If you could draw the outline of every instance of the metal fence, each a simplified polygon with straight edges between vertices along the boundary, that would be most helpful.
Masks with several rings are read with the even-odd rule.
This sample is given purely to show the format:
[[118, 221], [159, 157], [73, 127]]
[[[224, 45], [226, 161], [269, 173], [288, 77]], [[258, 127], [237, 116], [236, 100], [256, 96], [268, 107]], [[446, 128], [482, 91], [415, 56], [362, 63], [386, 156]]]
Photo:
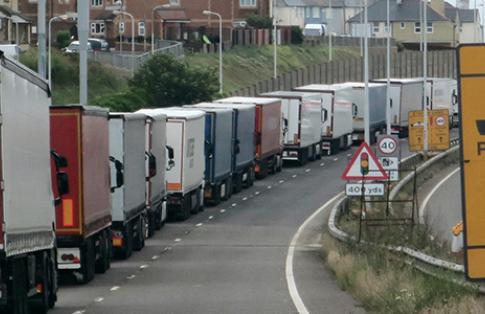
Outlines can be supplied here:
[[[103, 64], [130, 71], [136, 71], [152, 56], [152, 52], [139, 53], [131, 54], [131, 52], [122, 53], [94, 51], [88, 55], [90, 59]], [[156, 49], [153, 54], [171, 54], [178, 59], [184, 57], [184, 52], [183, 43], [179, 42], [165, 42], [158, 43], [159, 48]]]

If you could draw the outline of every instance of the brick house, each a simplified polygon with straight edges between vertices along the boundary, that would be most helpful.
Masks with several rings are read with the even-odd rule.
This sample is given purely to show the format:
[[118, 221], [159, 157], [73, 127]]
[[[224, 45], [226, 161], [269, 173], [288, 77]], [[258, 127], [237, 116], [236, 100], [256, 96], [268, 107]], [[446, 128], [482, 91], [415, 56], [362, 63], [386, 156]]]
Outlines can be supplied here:
[[[239, 25], [251, 14], [266, 16], [270, 15], [271, 0], [88, 0], [91, 6], [90, 12], [91, 30], [90, 36], [104, 38], [113, 43], [119, 40], [120, 30], [122, 31], [124, 40], [129, 40], [133, 36], [132, 31], [131, 18], [117, 14], [120, 9], [133, 15], [135, 20], [135, 36], [139, 42], [146, 41], [150, 42], [153, 21], [155, 37], [173, 40], [198, 40], [202, 33], [215, 33], [218, 28], [218, 18], [203, 15], [202, 10], [211, 10], [221, 14], [223, 19], [224, 40], [229, 40], [232, 28]], [[76, 11], [77, 0], [47, 0], [47, 19]], [[37, 0], [19, 0], [19, 10], [35, 24], [37, 23]], [[76, 30], [74, 22], [54, 22], [53, 27], [53, 35], [62, 30], [70, 30], [74, 37]], [[155, 18], [152, 22], [153, 7], [168, 4], [170, 8], [164, 8], [155, 12]]]
[[14, 43], [19, 45], [26, 44], [30, 44], [31, 26], [30, 20], [19, 12], [18, 1], [16, 0], [0, 0], [0, 42], [9, 43]]

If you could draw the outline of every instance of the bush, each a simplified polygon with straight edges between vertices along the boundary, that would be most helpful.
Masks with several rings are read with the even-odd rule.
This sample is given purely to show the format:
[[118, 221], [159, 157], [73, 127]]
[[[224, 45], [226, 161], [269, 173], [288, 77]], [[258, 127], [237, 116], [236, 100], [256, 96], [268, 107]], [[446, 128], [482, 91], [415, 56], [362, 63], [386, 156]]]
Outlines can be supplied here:
[[57, 34], [57, 47], [61, 49], [67, 47], [70, 43], [70, 38], [71, 36], [69, 31], [59, 31]]
[[146, 98], [150, 107], [162, 107], [177, 106], [212, 100], [218, 90], [218, 80], [215, 69], [204, 69], [190, 66], [185, 62], [180, 62], [170, 55], [161, 54], [157, 54], [150, 59], [136, 72], [134, 77], [129, 84], [132, 90], [140, 91]]
[[146, 106], [147, 102], [142, 93], [132, 90], [126, 90], [124, 91], [110, 95], [96, 98], [93, 102], [94, 105], [97, 106], [108, 108], [112, 111], [117, 112], [131, 112], [136, 111]]
[[273, 27], [273, 23], [272, 18], [263, 16], [255, 15], [254, 14], [247, 17], [246, 21], [248, 25], [249, 26], [258, 29], [270, 29]]
[[291, 43], [297, 45], [302, 44], [304, 39], [303, 32], [301, 28], [297, 26], [293, 26], [291, 29]]

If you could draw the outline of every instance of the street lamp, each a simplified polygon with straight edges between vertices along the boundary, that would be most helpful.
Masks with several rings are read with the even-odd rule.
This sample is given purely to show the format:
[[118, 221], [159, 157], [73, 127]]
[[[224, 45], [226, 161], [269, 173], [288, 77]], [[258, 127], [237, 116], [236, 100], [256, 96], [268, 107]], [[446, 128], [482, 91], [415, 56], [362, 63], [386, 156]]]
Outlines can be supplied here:
[[423, 134], [423, 150], [425, 155], [427, 155], [428, 149], [428, 138], [429, 140], [428, 131], [428, 111], [427, 104], [428, 100], [427, 95], [427, 61], [428, 50], [427, 27], [428, 22], [427, 13], [427, 0], [422, 1], [423, 11], [423, 23], [421, 26], [421, 30], [423, 34], [423, 112], [423, 119], [424, 124], [423, 129], [424, 129]]
[[273, 0], [272, 3], [272, 7], [273, 27], [273, 34], [274, 62], [274, 79], [278, 78], [277, 77], [277, 21], [275, 15], [275, 0]]
[[52, 40], [51, 36], [52, 30], [52, 23], [56, 21], [65, 21], [69, 19], [71, 19], [75, 20], [77, 17], [76, 13], [72, 15], [65, 15], [52, 17], [49, 21], [48, 26], [48, 83], [50, 88], [52, 88]]
[[386, 24], [387, 30], [386, 28], [387, 45], [386, 50], [387, 54], [386, 63], [386, 74], [387, 78], [386, 83], [386, 108], [387, 112], [386, 121], [386, 125], [387, 135], [391, 135], [392, 130], [391, 129], [391, 115], [390, 84], [390, 66], [391, 62], [390, 57], [391, 59], [390, 38], [391, 29], [390, 20], [390, 0], [387, 0], [386, 3], [387, 16], [386, 20]]
[[154, 52], [154, 30], [155, 11], [166, 9], [171, 7], [170, 4], [161, 4], [163, 5], [158, 5], [153, 8], [152, 11], [151, 31], [151, 49], [152, 55]]
[[134, 66], [135, 46], [135, 20], [133, 15], [127, 12], [123, 11], [113, 11], [113, 14], [118, 15], [124, 15], [128, 16], [131, 20], [131, 43], [132, 49], [131, 47], [132, 53], [131, 57], [132, 69], [132, 74], [134, 74]]
[[219, 20], [219, 80], [220, 86], [219, 93], [223, 94], [223, 69], [222, 48], [222, 16], [218, 13], [207, 10], [204, 10], [203, 13], [205, 15], [211, 15], [216, 16]]

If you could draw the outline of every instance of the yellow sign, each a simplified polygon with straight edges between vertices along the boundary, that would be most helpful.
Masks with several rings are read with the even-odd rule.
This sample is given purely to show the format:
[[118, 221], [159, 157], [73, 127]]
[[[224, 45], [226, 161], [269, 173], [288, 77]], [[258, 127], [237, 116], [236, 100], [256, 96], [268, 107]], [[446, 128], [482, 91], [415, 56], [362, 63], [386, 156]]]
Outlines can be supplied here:
[[[444, 151], [450, 149], [449, 111], [446, 109], [442, 109], [438, 110], [428, 110], [428, 151]], [[424, 111], [413, 111], [408, 114], [409, 134], [409, 150], [413, 152], [424, 151]]]
[[485, 99], [484, 95], [485, 87], [485, 45], [461, 45], [458, 49], [458, 76], [460, 89], [459, 93], [460, 97], [460, 110], [462, 163], [461, 167], [462, 175], [462, 193], [464, 228], [465, 267], [467, 278], [474, 280], [485, 279], [485, 155]]

